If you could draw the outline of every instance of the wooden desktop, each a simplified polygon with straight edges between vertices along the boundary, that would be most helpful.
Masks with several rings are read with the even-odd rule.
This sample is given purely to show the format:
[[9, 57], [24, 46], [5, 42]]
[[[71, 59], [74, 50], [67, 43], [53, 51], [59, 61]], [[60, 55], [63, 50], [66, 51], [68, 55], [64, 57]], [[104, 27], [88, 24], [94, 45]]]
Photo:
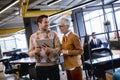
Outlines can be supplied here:
[[118, 39], [112, 39], [111, 38], [110, 43], [112, 49], [117, 49], [115, 50], [120, 49], [120, 45], [119, 44]]

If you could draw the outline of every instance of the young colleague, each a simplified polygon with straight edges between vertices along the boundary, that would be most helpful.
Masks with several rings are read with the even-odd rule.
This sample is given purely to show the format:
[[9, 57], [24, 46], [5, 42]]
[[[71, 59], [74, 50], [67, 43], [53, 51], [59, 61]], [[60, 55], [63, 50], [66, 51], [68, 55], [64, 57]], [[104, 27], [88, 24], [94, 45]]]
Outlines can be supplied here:
[[96, 48], [98, 48], [102, 46], [102, 41], [100, 39], [96, 38], [96, 35], [94, 31], [92, 34], [92, 38], [90, 43], [91, 49]]
[[[50, 80], [60, 80], [59, 70], [57, 62], [58, 55], [60, 52], [61, 46], [60, 41], [58, 37], [54, 31], [48, 30], [49, 25], [48, 16], [46, 15], [42, 15], [37, 18], [37, 23], [39, 30], [33, 34], [32, 34], [30, 38], [29, 55], [31, 57], [35, 57], [36, 61], [36, 74], [37, 80], [47, 80], [48, 77], [49, 79]], [[38, 45], [37, 40], [44, 40], [46, 39], [51, 39], [52, 43], [53, 43], [53, 47], [52, 48], [48, 46], [46, 46], [50, 44], [45, 45], [47, 44], [45, 42], [45, 44], [41, 46], [42, 45]]]
[[62, 18], [58, 23], [58, 25], [60, 29], [60, 31], [64, 34], [62, 42], [62, 49], [61, 54], [63, 54], [64, 58], [64, 62], [66, 70], [67, 75], [67, 79], [70, 80], [82, 80], [82, 74], [81, 61], [80, 56], [83, 52], [83, 49], [80, 43], [78, 36], [69, 30], [70, 25], [70, 21], [68, 19], [64, 18]]

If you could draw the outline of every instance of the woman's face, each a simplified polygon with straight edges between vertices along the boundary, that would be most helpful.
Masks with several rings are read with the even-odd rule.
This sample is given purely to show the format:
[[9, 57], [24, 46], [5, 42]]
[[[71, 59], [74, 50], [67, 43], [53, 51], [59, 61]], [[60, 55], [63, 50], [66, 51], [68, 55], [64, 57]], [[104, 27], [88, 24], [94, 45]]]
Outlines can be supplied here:
[[68, 26], [67, 26], [60, 22], [58, 25], [61, 32], [61, 33], [66, 34], [68, 31]]

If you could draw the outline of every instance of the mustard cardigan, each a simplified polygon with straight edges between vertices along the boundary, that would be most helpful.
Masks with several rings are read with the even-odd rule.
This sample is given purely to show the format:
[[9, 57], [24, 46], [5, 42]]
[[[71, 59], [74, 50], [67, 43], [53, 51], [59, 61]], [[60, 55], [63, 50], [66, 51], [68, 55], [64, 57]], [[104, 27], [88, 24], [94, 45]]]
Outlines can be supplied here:
[[81, 65], [81, 61], [80, 56], [83, 52], [83, 49], [79, 40], [78, 36], [71, 32], [66, 39], [65, 41], [65, 37], [63, 37], [62, 44], [62, 49], [67, 50], [68, 50], [68, 54], [64, 54], [63, 57], [64, 55], [64, 61], [66, 69], [67, 68], [72, 68], [77, 67]]

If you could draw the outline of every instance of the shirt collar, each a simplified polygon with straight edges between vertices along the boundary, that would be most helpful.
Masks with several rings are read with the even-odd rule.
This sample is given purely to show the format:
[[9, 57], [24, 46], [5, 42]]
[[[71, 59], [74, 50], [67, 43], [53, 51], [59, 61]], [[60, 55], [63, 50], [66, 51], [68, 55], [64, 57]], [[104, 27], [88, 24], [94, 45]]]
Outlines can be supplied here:
[[46, 32], [40, 32], [42, 31], [38, 30], [39, 33], [49, 33], [50, 31], [51, 30], [44, 31]]
[[73, 31], [69, 30], [69, 31], [64, 35], [68, 37], [68, 35]]

